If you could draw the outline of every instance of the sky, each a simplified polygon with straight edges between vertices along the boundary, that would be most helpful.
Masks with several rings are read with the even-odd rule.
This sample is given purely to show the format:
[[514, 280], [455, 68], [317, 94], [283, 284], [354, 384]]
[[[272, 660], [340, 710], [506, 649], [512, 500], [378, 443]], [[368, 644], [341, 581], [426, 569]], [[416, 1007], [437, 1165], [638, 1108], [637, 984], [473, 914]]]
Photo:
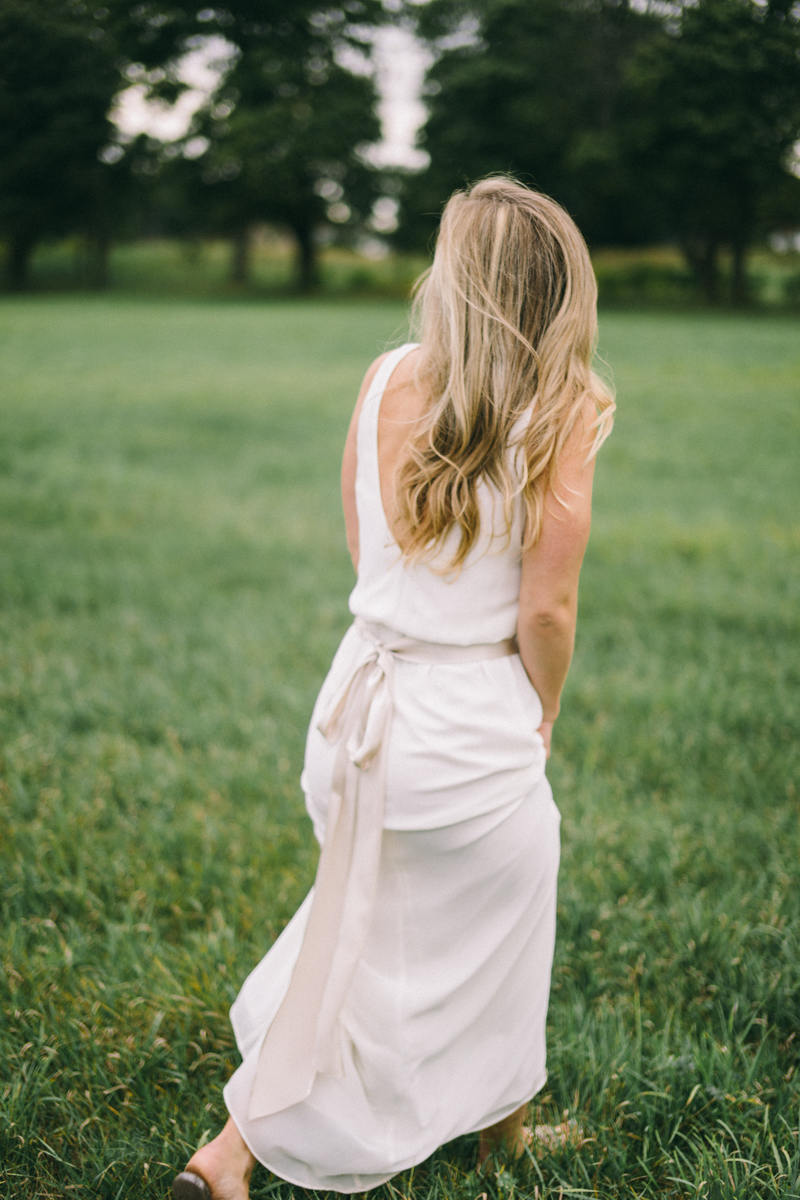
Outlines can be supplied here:
[[[429, 50], [405, 28], [386, 26], [376, 31], [373, 58], [377, 86], [380, 95], [379, 110], [383, 138], [370, 151], [369, 158], [377, 166], [401, 166], [413, 169], [425, 167], [428, 160], [426, 154], [415, 147], [416, 134], [426, 115], [420, 95], [425, 72], [431, 60]], [[194, 113], [206, 100], [215, 87], [229, 50], [223, 38], [217, 36], [206, 39], [182, 58], [179, 76], [189, 87], [174, 105], [147, 100], [147, 82], [137, 81], [134, 71], [131, 85], [121, 93], [113, 117], [121, 133], [130, 136], [147, 133], [164, 141], [173, 141], [185, 136]], [[364, 69], [356, 60], [347, 64], [353, 69]]]

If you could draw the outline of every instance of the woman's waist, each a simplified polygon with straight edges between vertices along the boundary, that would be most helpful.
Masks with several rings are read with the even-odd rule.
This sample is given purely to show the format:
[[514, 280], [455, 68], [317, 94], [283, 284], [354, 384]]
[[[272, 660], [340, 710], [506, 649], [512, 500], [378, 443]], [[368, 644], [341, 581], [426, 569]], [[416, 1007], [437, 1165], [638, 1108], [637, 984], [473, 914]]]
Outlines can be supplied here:
[[[450, 665], [475, 663], [508, 657], [519, 653], [515, 635], [498, 638], [480, 639], [472, 629], [468, 635], [469, 641], [438, 640], [427, 631], [425, 636], [414, 635], [380, 621], [357, 615], [354, 622], [354, 629], [359, 638], [369, 646], [390, 653], [395, 659], [422, 664], [441, 664]], [[442, 630], [445, 635], [452, 631]]]
[[541, 722], [541, 705], [519, 656], [515, 638], [487, 643], [457, 644], [410, 638], [404, 632], [357, 618], [344, 634], [318, 698], [318, 706], [324, 695], [342, 687], [354, 669], [370, 650], [379, 646], [400, 646], [392, 652], [392, 690], [402, 711], [407, 711], [410, 704], [439, 713], [450, 723], [492, 725], [491, 712], [506, 722], [513, 714], [512, 723], [535, 721], [534, 730]]

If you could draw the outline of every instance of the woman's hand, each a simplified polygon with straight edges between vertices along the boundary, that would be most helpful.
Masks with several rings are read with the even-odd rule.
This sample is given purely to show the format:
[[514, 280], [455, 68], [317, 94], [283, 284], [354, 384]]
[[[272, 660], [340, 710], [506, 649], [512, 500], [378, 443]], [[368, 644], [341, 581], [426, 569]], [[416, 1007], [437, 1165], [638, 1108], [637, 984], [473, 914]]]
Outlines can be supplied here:
[[549, 721], [543, 721], [539, 727], [538, 732], [541, 736], [543, 740], [546, 752], [546, 757], [549, 759], [551, 751], [551, 741], [553, 725], [553, 722]]

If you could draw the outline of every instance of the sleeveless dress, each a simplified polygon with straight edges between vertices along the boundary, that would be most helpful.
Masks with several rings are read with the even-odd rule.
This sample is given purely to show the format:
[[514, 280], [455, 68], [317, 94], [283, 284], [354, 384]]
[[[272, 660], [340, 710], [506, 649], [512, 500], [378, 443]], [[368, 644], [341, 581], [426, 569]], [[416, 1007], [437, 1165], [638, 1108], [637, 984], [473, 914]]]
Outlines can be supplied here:
[[[517, 627], [524, 514], [518, 499], [509, 538], [499, 496], [489, 484], [480, 485], [481, 536], [458, 574], [404, 563], [387, 525], [381, 499], [376, 436], [381, 399], [395, 365], [416, 346], [408, 344], [386, 356], [362, 406], [357, 434], [358, 579], [349, 601], [355, 621], [342, 640], [313, 711], [301, 781], [316, 836], [323, 848], [314, 889], [243, 986], [230, 1014], [243, 1062], [225, 1087], [225, 1104], [254, 1156], [275, 1174], [300, 1187], [351, 1193], [369, 1190], [423, 1160], [446, 1141], [494, 1124], [532, 1098], [545, 1084], [545, 1026], [554, 942], [560, 820], [545, 773], [541, 703], [511, 642]], [[349, 850], [330, 849], [341, 834], [348, 786], [353, 794]], [[440, 566], [450, 561], [456, 531], [441, 548]], [[346, 705], [363, 708], [357, 735]]]

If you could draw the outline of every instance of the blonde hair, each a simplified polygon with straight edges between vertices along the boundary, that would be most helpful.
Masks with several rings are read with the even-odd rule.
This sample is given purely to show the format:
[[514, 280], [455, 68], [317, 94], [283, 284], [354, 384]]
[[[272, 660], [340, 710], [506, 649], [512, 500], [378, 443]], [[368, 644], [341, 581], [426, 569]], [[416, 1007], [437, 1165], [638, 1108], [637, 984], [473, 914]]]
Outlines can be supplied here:
[[[495, 485], [502, 497], [506, 527], [510, 531], [515, 497], [522, 491], [526, 512], [525, 547], [534, 546], [539, 537], [545, 500], [556, 479], [560, 454], [588, 398], [596, 411], [595, 436], [588, 457], [594, 455], [610, 431], [615, 404], [610, 388], [591, 370], [596, 338], [596, 283], [586, 246], [572, 219], [556, 202], [508, 177], [490, 177], [451, 197], [442, 216], [433, 264], [415, 284], [414, 320], [420, 331], [421, 349], [415, 379], [418, 388], [430, 401], [397, 479], [398, 537], [407, 561], [431, 560], [452, 528], [459, 527], [461, 540], [449, 567], [459, 569], [481, 533], [477, 486], [482, 479]], [[515, 423], [529, 407], [533, 410], [520, 444], [516, 469], [507, 452]]]

